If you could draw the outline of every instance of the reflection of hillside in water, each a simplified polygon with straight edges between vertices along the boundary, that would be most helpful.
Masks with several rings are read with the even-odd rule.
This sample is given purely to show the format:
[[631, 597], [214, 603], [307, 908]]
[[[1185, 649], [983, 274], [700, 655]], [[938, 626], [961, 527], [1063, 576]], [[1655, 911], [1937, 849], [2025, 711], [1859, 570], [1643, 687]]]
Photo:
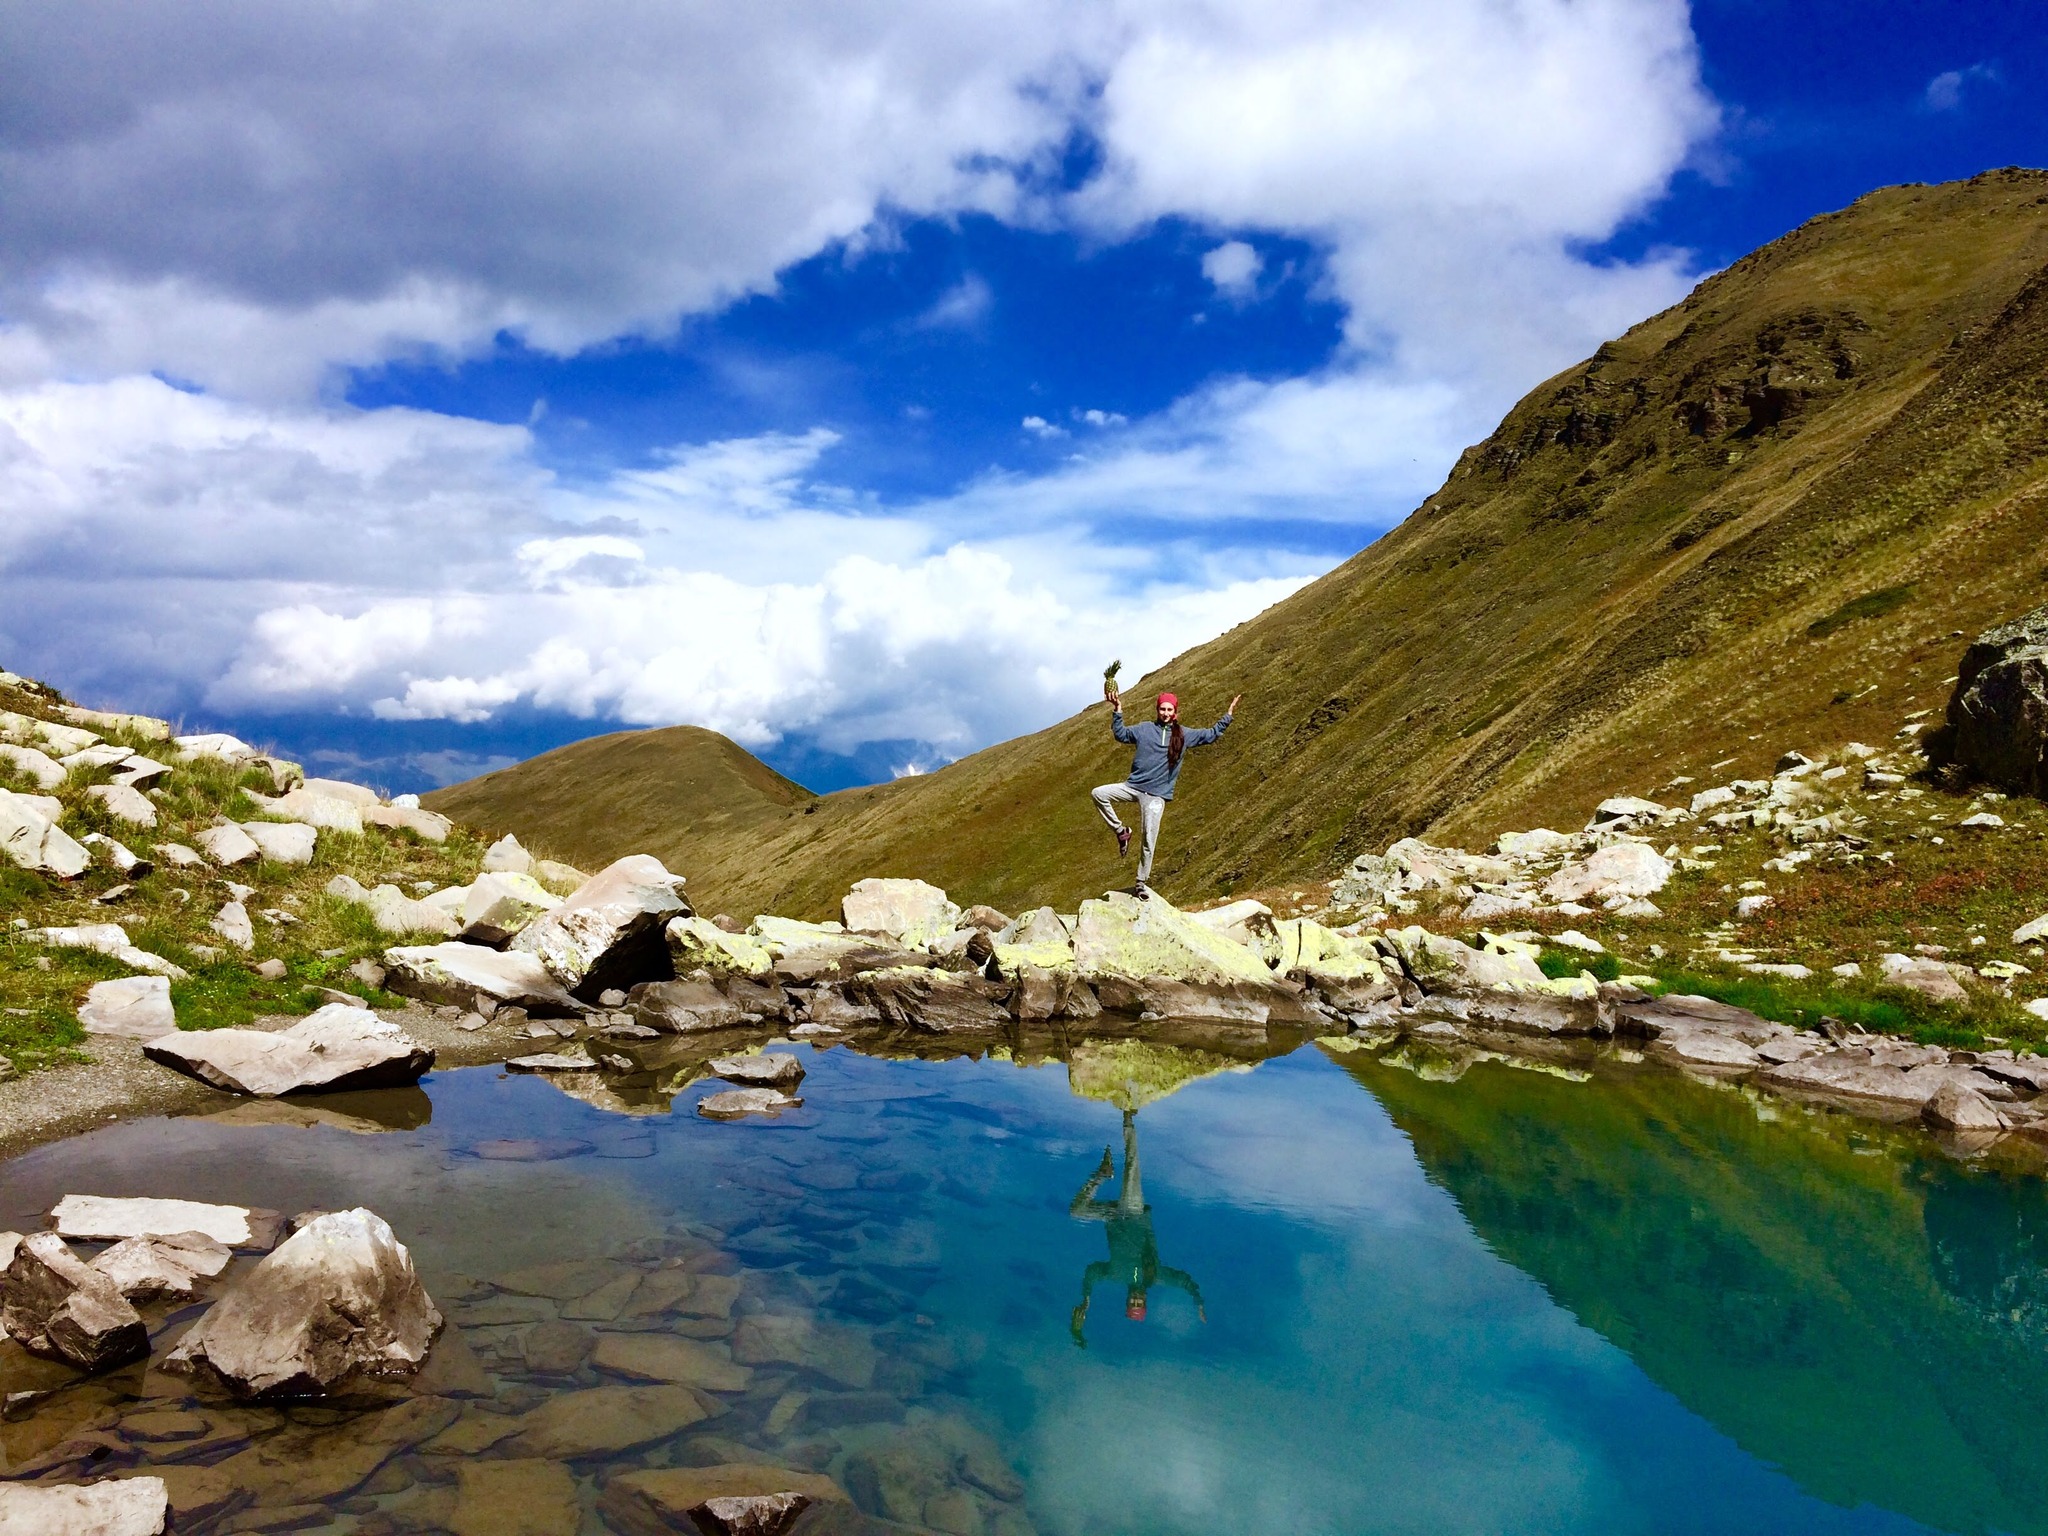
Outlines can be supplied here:
[[1451, 1193], [1483, 1239], [1690, 1408], [1817, 1496], [1845, 1507], [1875, 1504], [1949, 1531], [2048, 1532], [2039, 1486], [2038, 1428], [2048, 1407], [2041, 1235], [2048, 1227], [2048, 1193], [2037, 1179], [2005, 1179], [1937, 1158], [1879, 1153], [1855, 1127], [1766, 1120], [1743, 1096], [1659, 1074], [1583, 1085], [1484, 1063], [1449, 1085], [1357, 1054], [1337, 1058], [1411, 1138], [1428, 1175]]

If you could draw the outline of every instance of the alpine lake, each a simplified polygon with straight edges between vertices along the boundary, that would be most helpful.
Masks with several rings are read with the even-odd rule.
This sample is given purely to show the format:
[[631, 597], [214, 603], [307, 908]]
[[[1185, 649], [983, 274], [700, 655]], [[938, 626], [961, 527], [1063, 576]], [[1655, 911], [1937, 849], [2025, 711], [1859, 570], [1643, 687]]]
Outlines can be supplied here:
[[[405, 1241], [448, 1324], [422, 1375], [403, 1389], [339, 1403], [245, 1405], [144, 1364], [87, 1379], [1, 1343], [0, 1476], [81, 1480], [162, 1471], [184, 1530], [513, 1533], [683, 1529], [635, 1494], [637, 1473], [738, 1463], [784, 1468], [825, 1490], [795, 1530], [1127, 1536], [1191, 1533], [2048, 1532], [2048, 1190], [2037, 1170], [1975, 1161], [1926, 1137], [1614, 1060], [1572, 1068], [1361, 1049], [1353, 1040], [1104, 1019], [1099, 1028], [959, 1046], [879, 1037], [791, 1046], [806, 1068], [802, 1107], [772, 1119], [700, 1119], [703, 1060], [736, 1042], [688, 1042], [659, 1089], [635, 1095], [480, 1066], [431, 1074], [420, 1087], [113, 1123], [0, 1165], [0, 1226], [32, 1231], [66, 1193], [171, 1196], [296, 1211], [370, 1207]], [[157, 1360], [205, 1304], [151, 1314]]]

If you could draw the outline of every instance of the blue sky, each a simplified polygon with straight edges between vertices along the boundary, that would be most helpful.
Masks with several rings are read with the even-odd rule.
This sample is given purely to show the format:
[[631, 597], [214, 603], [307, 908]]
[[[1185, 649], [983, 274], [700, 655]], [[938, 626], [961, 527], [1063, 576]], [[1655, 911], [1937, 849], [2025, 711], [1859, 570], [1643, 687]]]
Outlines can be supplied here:
[[1749, 249], [1876, 186], [2048, 161], [2048, 33], [2023, 5], [1631, 0], [1235, 0], [723, 7], [450, 5], [430, 15], [374, 0], [348, 7], [224, 5], [174, 25], [151, 6], [97, 4], [0, 14], [0, 545], [0, 665], [47, 677], [88, 701], [157, 709], [398, 788], [421, 788], [599, 730], [683, 721], [712, 725], [820, 789], [925, 768], [1071, 712], [1112, 654], [1147, 667], [1259, 611], [1398, 521], [1521, 392]]

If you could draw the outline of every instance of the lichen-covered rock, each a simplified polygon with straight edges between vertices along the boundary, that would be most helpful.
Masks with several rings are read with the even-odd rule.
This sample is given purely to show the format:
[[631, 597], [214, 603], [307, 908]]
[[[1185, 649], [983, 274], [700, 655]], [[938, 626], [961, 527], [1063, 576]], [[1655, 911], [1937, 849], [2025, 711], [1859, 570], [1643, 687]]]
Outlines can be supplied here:
[[165, 1361], [166, 1370], [191, 1374], [207, 1371], [244, 1397], [321, 1396], [360, 1378], [403, 1378], [418, 1371], [442, 1326], [442, 1317], [418, 1279], [410, 1255], [383, 1220], [364, 1208], [322, 1214], [301, 1227], [197, 1322]]
[[694, 915], [670, 919], [664, 933], [675, 971], [680, 977], [700, 968], [715, 972], [757, 977], [768, 975], [775, 961], [767, 945], [753, 935], [727, 933], [708, 920]]
[[672, 918], [691, 914], [678, 889], [684, 881], [650, 855], [631, 855], [608, 866], [570, 896], [530, 924], [512, 940], [511, 950], [536, 956], [562, 987], [589, 1002], [604, 991], [668, 977], [673, 972], [662, 930]]
[[1398, 978], [1369, 939], [1340, 934], [1309, 919], [1287, 919], [1276, 924], [1274, 966], [1278, 973], [1308, 985], [1337, 1008], [1357, 1008], [1399, 996]]
[[148, 1354], [148, 1331], [140, 1315], [123, 1295], [115, 1281], [78, 1258], [58, 1234], [46, 1231], [22, 1238], [0, 1281], [0, 1330], [25, 1349], [91, 1371], [104, 1370]]
[[1277, 924], [1270, 908], [1260, 901], [1246, 899], [1202, 911], [1188, 913], [1189, 918], [1248, 949], [1276, 969], [1282, 947]]
[[1077, 976], [1094, 987], [1106, 1007], [1181, 1017], [1216, 1017], [1245, 1023], [1309, 1018], [1296, 989], [1274, 974], [1258, 954], [1199, 923], [1156, 894], [1145, 900], [1116, 892], [1105, 899], [1082, 903], [1074, 944]]
[[1968, 648], [1960, 664], [1947, 715], [1949, 750], [1955, 761], [1980, 778], [2013, 792], [2048, 798], [2048, 604], [1983, 634]]

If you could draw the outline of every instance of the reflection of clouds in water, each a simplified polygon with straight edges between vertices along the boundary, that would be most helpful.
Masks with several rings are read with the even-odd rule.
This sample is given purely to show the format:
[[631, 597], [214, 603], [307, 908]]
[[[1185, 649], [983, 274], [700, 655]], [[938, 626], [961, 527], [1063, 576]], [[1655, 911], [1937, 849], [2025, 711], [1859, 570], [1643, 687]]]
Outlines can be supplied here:
[[1147, 1107], [1138, 1122], [1152, 1179], [1181, 1199], [1279, 1211], [1300, 1220], [1349, 1226], [1363, 1215], [1381, 1224], [1464, 1222], [1447, 1195], [1427, 1182], [1406, 1139], [1372, 1097], [1310, 1048], [1286, 1061], [1265, 1063], [1255, 1072], [1193, 1083], [1172, 1098]]

